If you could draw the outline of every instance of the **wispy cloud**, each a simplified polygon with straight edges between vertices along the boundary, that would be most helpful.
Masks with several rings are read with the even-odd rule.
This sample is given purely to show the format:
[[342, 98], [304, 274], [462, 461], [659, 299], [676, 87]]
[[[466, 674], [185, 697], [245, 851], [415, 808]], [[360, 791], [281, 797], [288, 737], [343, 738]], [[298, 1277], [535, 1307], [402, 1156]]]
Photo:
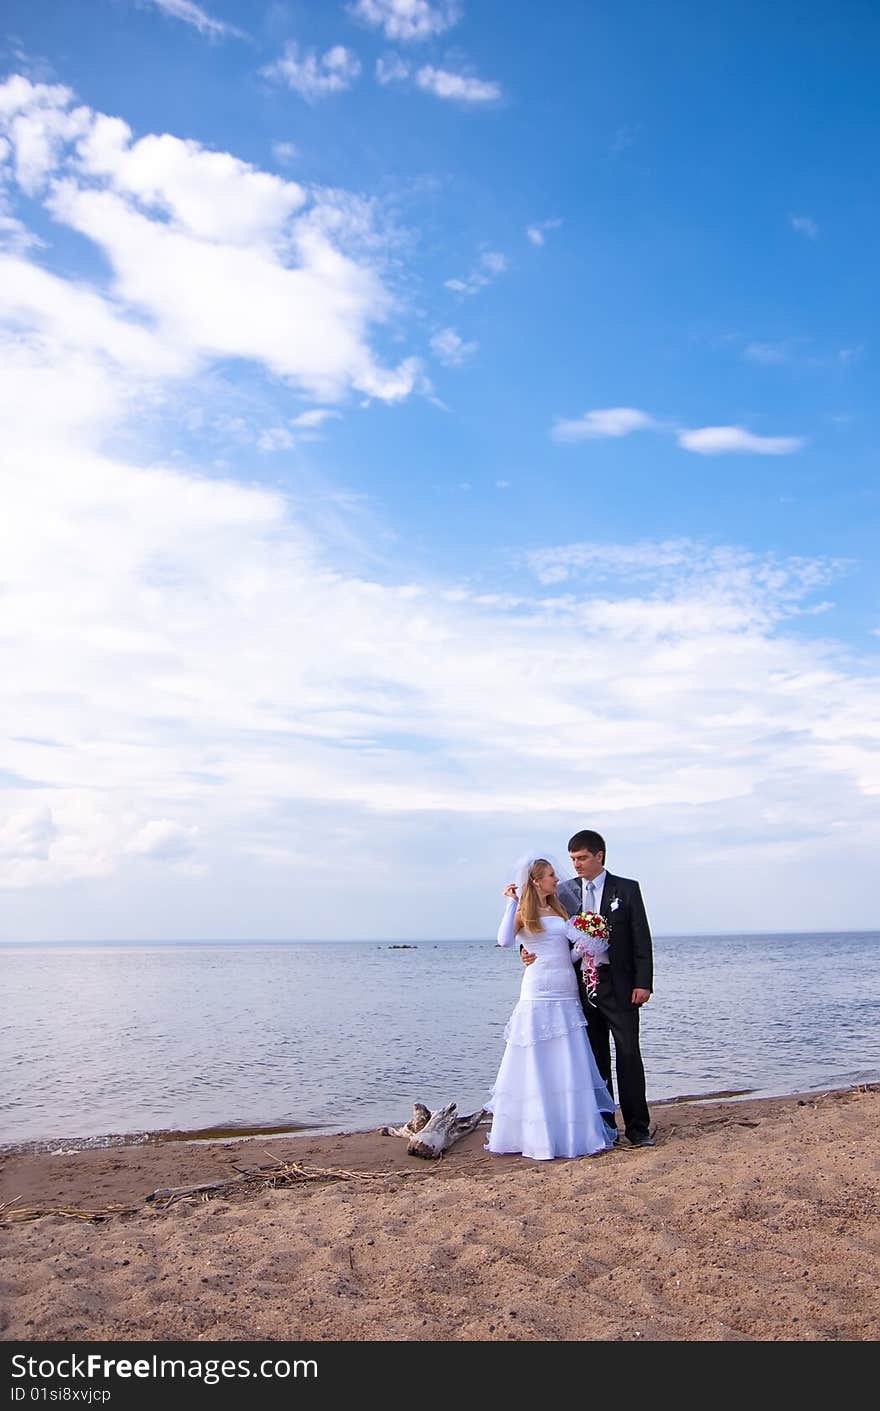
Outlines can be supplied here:
[[445, 282], [445, 287], [455, 292], [469, 296], [477, 293], [490, 284], [507, 269], [507, 260], [505, 255], [496, 251], [488, 251], [481, 255], [476, 265], [465, 278], [451, 278]]
[[428, 65], [419, 69], [415, 76], [416, 85], [423, 91], [431, 93], [440, 99], [471, 105], [478, 105], [491, 103], [500, 99], [502, 95], [501, 85], [497, 82], [477, 78]]
[[404, 83], [412, 79], [418, 88], [444, 100], [461, 103], [466, 106], [486, 104], [500, 99], [502, 91], [499, 83], [426, 65], [413, 72], [409, 63], [396, 54], [388, 54], [377, 59], [375, 69], [376, 79], [380, 85], [387, 86], [393, 83]]
[[376, 79], [383, 87], [395, 82], [404, 82], [409, 77], [410, 69], [409, 64], [397, 55], [391, 54], [377, 59], [375, 70]]
[[300, 54], [297, 44], [291, 40], [285, 47], [284, 54], [274, 63], [264, 68], [263, 72], [268, 78], [283, 82], [309, 103], [350, 89], [361, 73], [361, 62], [353, 52], [341, 45], [334, 46], [319, 57], [314, 49]]
[[295, 144], [289, 141], [280, 141], [273, 144], [272, 151], [276, 161], [283, 165], [289, 165], [300, 155], [299, 150]]
[[704, 455], [714, 455], [730, 453], [744, 453], [775, 456], [791, 454], [801, 449], [806, 443], [804, 438], [793, 436], [772, 437], [756, 435], [739, 426], [709, 427], [680, 431], [677, 436], [679, 445], [689, 451]]
[[315, 408], [305, 411], [294, 418], [291, 424], [298, 428], [303, 428], [313, 430], [323, 425], [329, 420], [338, 419], [341, 414], [336, 410], [326, 408]]
[[0, 193], [0, 249], [19, 253], [42, 246], [44, 242], [19, 219], [8, 214], [4, 207], [4, 200]]
[[743, 355], [746, 360], [763, 366], [788, 366], [810, 369], [822, 369], [855, 362], [863, 351], [863, 345], [823, 350], [814, 348], [812, 340], [802, 337], [770, 342], [758, 341], [750, 342], [744, 347]]
[[785, 342], [770, 343], [766, 342], [752, 342], [745, 347], [743, 355], [747, 360], [764, 365], [781, 365], [791, 360], [791, 349], [789, 344]]
[[168, 16], [182, 21], [194, 27], [201, 33], [211, 38], [235, 37], [240, 38], [246, 37], [240, 29], [224, 21], [216, 19], [192, 0], [147, 0], [156, 8]]
[[445, 366], [459, 366], [471, 359], [478, 349], [478, 342], [466, 342], [453, 328], [444, 328], [433, 335], [430, 341], [431, 350]]
[[656, 424], [653, 418], [646, 413], [637, 409], [625, 407], [617, 407], [590, 411], [575, 419], [558, 418], [552, 427], [551, 434], [554, 440], [565, 442], [574, 442], [584, 440], [614, 438], [625, 436], [637, 431], [653, 428]]
[[818, 224], [810, 217], [805, 215], [791, 214], [789, 217], [789, 223], [793, 229], [811, 240], [817, 240], [820, 232]]
[[624, 124], [617, 129], [610, 150], [612, 156], [617, 156], [636, 142], [642, 124]]
[[260, 433], [257, 440], [257, 447], [261, 452], [272, 453], [293, 448], [296, 443], [294, 435], [290, 428], [284, 424], [265, 428]]
[[328, 408], [312, 408], [282, 423], [262, 428], [257, 436], [257, 448], [264, 453], [274, 453], [291, 449], [301, 443], [313, 442], [321, 439], [320, 429], [330, 420], [338, 419], [341, 415], [338, 411]]
[[640, 581], [650, 582], [654, 594], [679, 593], [689, 584], [711, 585], [713, 594], [720, 588], [727, 598], [748, 598], [754, 611], [761, 612], [759, 598], [762, 587], [769, 590], [768, 612], [772, 617], [803, 612], [808, 597], [848, 573], [852, 565], [845, 559], [763, 556], [735, 546], [718, 545], [687, 537], [667, 540], [646, 540], [629, 543], [603, 543], [601, 555], [597, 555], [595, 542], [577, 542], [529, 553], [525, 560], [543, 585], [572, 580], [584, 575], [597, 582], [611, 581], [626, 582], [626, 594]]
[[704, 455], [714, 455], [734, 452], [767, 455], [787, 455], [800, 449], [807, 443], [804, 438], [791, 436], [773, 437], [757, 435], [739, 426], [715, 426], [690, 429], [677, 426], [673, 422], [659, 420], [638, 409], [625, 407], [589, 411], [575, 419], [558, 418], [551, 428], [552, 438], [563, 443], [624, 437], [638, 431], [651, 431], [674, 434], [681, 449]]
[[354, 18], [371, 27], [383, 30], [390, 41], [410, 42], [423, 41], [443, 33], [458, 23], [462, 13], [462, 7], [458, 0], [355, 0], [347, 9]]
[[527, 239], [535, 246], [540, 247], [546, 243], [546, 232], [559, 228], [562, 224], [562, 220], [557, 218], [542, 221], [528, 226], [526, 230]]

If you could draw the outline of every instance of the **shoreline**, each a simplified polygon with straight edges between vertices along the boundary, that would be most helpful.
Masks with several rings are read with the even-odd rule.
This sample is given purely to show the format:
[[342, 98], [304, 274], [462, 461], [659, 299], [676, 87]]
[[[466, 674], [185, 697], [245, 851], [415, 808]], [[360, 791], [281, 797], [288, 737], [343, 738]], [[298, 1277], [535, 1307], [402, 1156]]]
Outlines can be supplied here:
[[[880, 1251], [880, 1084], [817, 1093], [654, 1103], [655, 1148], [637, 1150], [624, 1145], [595, 1158], [542, 1162], [485, 1153], [485, 1125], [463, 1138], [437, 1163], [407, 1156], [405, 1140], [368, 1132], [165, 1143], [0, 1157], [0, 1227], [7, 1292], [0, 1335], [3, 1340], [474, 1340], [873, 1340], [880, 1337], [880, 1295], [871, 1268]], [[272, 1188], [269, 1180], [167, 1205], [146, 1200], [156, 1190], [229, 1178], [270, 1162], [296, 1162], [309, 1177]]]
[[[130, 1147], [161, 1146], [180, 1143], [208, 1145], [255, 1140], [276, 1140], [287, 1137], [322, 1137], [363, 1136], [380, 1129], [334, 1124], [315, 1124], [291, 1122], [258, 1124], [216, 1124], [201, 1128], [133, 1129], [129, 1131], [23, 1139], [0, 1143], [0, 1162], [18, 1156], [58, 1156], [90, 1151], [108, 1151]], [[753, 1088], [715, 1090], [707, 1093], [682, 1093], [674, 1096], [648, 1099], [651, 1111], [680, 1104], [703, 1105], [723, 1102], [764, 1101], [805, 1098], [880, 1087], [880, 1076], [873, 1075], [863, 1080], [847, 1084], [817, 1085], [807, 1088], [770, 1090]], [[402, 1112], [385, 1124], [394, 1125], [406, 1121], [410, 1114]]]
[[[0, 1161], [8, 1157], [28, 1155], [70, 1155], [81, 1151], [100, 1150], [184, 1142], [200, 1143], [225, 1143], [247, 1139], [274, 1140], [280, 1137], [307, 1136], [311, 1137], [356, 1136], [378, 1129], [290, 1122], [286, 1124], [219, 1124], [203, 1128], [134, 1130], [127, 1132], [98, 1133], [91, 1135], [24, 1139], [20, 1141], [0, 1142]], [[651, 1108], [678, 1103], [732, 1100], [757, 1094], [755, 1089], [718, 1090], [705, 1094], [690, 1094], [651, 1100]], [[393, 1126], [408, 1119], [407, 1113], [385, 1124]]]

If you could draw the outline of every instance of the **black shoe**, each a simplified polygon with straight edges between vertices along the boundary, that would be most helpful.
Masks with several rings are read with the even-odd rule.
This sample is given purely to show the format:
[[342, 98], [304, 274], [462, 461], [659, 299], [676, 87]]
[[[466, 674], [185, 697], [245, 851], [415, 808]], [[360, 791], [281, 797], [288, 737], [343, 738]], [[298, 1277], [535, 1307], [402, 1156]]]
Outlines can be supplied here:
[[629, 1144], [633, 1147], [641, 1148], [644, 1147], [654, 1147], [656, 1144], [655, 1140], [650, 1134], [646, 1134], [635, 1138], [628, 1138]]

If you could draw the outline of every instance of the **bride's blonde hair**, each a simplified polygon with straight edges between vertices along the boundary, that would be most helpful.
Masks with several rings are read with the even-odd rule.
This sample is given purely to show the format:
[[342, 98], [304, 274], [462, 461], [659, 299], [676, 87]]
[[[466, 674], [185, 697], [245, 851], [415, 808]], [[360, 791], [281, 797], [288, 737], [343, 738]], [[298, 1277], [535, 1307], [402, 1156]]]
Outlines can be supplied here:
[[567, 920], [567, 913], [555, 894], [543, 898], [538, 890], [537, 883], [552, 864], [545, 859], [537, 858], [531, 864], [519, 903], [518, 912], [524, 930], [533, 933], [541, 933], [540, 910], [542, 904], [556, 914]]

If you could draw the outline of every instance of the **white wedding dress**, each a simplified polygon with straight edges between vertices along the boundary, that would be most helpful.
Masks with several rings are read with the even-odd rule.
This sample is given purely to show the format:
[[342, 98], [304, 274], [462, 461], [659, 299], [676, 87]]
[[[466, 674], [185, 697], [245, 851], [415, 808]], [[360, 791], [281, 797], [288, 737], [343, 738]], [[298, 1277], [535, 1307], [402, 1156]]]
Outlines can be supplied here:
[[554, 915], [541, 918], [542, 933], [513, 933], [515, 902], [511, 902], [499, 931], [499, 945], [523, 944], [538, 958], [524, 969], [520, 997], [505, 1030], [506, 1045], [496, 1080], [485, 1106], [494, 1116], [486, 1149], [494, 1153], [518, 1153], [536, 1160], [597, 1154], [613, 1146], [616, 1132], [612, 1125], [614, 1104], [600, 1076], [586, 1033], [586, 1022], [566, 930], [566, 921]]

